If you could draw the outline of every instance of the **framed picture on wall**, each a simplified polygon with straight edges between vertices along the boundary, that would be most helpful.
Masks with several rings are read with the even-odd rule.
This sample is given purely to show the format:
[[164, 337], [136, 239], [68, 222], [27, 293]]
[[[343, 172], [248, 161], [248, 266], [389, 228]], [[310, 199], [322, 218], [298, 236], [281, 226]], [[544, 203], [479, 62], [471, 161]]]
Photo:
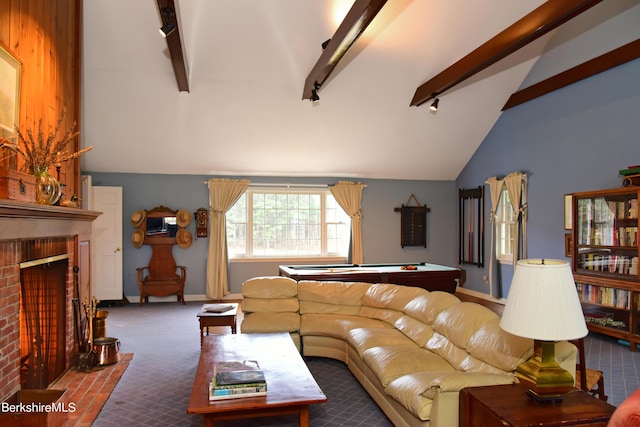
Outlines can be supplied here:
[[0, 44], [0, 137], [6, 138], [13, 137], [15, 130], [15, 126], [19, 126], [20, 98], [20, 92], [22, 69], [22, 64], [4, 45]]
[[565, 257], [569, 257], [570, 258], [572, 257], [573, 249], [573, 241], [572, 234], [570, 233], [566, 233], [565, 236]]
[[565, 194], [564, 197], [564, 229], [567, 230], [572, 230], [572, 194]]

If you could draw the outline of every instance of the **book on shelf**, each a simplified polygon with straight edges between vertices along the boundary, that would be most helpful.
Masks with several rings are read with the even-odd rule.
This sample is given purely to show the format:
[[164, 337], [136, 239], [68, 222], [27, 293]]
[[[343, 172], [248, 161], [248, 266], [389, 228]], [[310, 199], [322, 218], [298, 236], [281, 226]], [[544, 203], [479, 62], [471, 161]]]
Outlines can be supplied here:
[[202, 307], [204, 312], [215, 313], [222, 313], [230, 310], [233, 309], [233, 305], [229, 304], [206, 304]]

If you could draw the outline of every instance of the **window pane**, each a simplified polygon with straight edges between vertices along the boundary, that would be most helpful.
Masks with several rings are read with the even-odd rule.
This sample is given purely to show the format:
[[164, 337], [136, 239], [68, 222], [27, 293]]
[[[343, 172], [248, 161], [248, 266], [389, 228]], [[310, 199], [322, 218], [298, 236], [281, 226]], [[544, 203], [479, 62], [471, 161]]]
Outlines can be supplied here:
[[275, 256], [346, 256], [350, 237], [350, 219], [336, 202], [330, 191], [296, 192], [289, 191], [248, 190], [231, 209], [227, 215], [227, 242], [230, 256]]

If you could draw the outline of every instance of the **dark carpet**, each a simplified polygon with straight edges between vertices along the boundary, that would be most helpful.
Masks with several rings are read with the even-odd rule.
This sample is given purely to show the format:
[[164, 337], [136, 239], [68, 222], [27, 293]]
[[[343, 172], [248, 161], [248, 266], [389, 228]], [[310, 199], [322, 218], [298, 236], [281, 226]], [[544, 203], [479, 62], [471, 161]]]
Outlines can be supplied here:
[[[174, 303], [161, 303], [103, 308], [109, 312], [107, 319], [107, 336], [119, 338], [122, 352], [136, 353], [134, 358], [93, 425], [97, 427], [146, 426], [203, 426], [202, 416], [186, 414], [186, 410], [200, 352], [198, 321], [196, 315], [203, 303], [190, 302], [185, 305]], [[306, 360], [310, 370], [329, 400], [325, 404], [310, 405], [310, 424], [315, 427], [362, 426], [393, 426], [389, 420], [341, 362], [323, 358], [311, 358]], [[279, 427], [298, 426], [298, 417], [288, 416], [217, 422], [215, 426], [242, 427], [266, 426]]]

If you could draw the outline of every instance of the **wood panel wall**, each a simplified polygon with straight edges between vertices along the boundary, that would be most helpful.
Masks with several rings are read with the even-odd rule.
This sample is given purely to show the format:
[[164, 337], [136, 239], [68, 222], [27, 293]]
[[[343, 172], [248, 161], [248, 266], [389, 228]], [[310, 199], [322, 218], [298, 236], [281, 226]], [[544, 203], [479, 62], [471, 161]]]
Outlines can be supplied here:
[[[19, 122], [20, 130], [33, 129], [36, 133], [41, 119], [45, 136], [54, 129], [65, 107], [67, 111], [65, 120], [60, 129], [59, 136], [65, 132], [75, 121], [80, 128], [81, 14], [82, 0], [0, 0], [0, 43], [22, 63], [22, 78]], [[80, 194], [79, 171], [79, 160], [63, 162], [59, 179], [65, 186], [65, 199], [69, 199], [74, 194]], [[76, 137], [67, 148], [70, 153], [80, 150], [80, 137]], [[23, 166], [24, 161], [18, 159], [19, 170]], [[56, 172], [55, 168], [51, 168], [49, 172], [55, 176]]]

